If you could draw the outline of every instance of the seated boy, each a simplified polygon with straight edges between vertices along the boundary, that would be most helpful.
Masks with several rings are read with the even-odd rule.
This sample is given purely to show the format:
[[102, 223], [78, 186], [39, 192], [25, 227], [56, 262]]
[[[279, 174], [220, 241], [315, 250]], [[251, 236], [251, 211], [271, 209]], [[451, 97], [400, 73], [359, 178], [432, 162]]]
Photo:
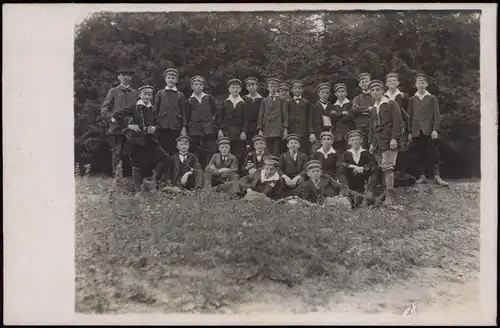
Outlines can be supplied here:
[[156, 163], [156, 189], [164, 174], [164, 170], [169, 168], [170, 164], [170, 158], [164, 149], [160, 146], [157, 134], [158, 130], [158, 118], [151, 102], [153, 95], [153, 86], [145, 85], [138, 89], [140, 97], [135, 106], [124, 108], [119, 110], [112, 114], [112, 118], [116, 121], [119, 122], [129, 117], [129, 124], [125, 132], [125, 134], [129, 146], [130, 156], [132, 163], [132, 173], [135, 192], [139, 192], [141, 188], [142, 182], [141, 170], [148, 164], [152, 162]]
[[252, 139], [254, 151], [249, 153], [246, 157], [243, 163], [242, 171], [245, 175], [252, 176], [260, 169], [264, 166], [264, 158], [272, 154], [267, 150], [266, 145], [266, 137], [259, 135], [255, 135]]
[[286, 139], [288, 151], [281, 155], [279, 161], [279, 169], [281, 176], [285, 183], [287, 188], [285, 190], [285, 196], [300, 184], [306, 177], [306, 164], [308, 160], [307, 155], [299, 151], [300, 145], [300, 137], [296, 134], [289, 134]]
[[350, 189], [360, 193], [365, 193], [365, 185], [368, 182], [366, 190], [366, 198], [369, 200], [373, 199], [375, 186], [378, 179], [378, 167], [373, 158], [369, 153], [369, 152], [361, 147], [363, 136], [361, 130], [351, 130], [345, 135], [350, 148], [343, 153], [338, 160], [339, 178], [340, 182], [347, 185]]
[[246, 190], [246, 194], [244, 199], [249, 200], [257, 199], [272, 200], [277, 200], [283, 197], [284, 184], [278, 172], [279, 158], [274, 156], [269, 156], [264, 159], [264, 167], [255, 174], [250, 185]]
[[179, 152], [172, 156], [172, 183], [174, 186], [182, 189], [193, 190], [201, 189], [203, 186], [203, 181], [204, 175], [199, 160], [193, 153], [189, 152], [191, 138], [187, 136], [179, 136], [176, 140], [176, 146]]
[[301, 185], [300, 189], [293, 193], [297, 195], [301, 198], [311, 203], [340, 207], [346, 204], [351, 208], [362, 203], [362, 195], [350, 190], [344, 185], [339, 183], [329, 176], [323, 173], [321, 160], [312, 160], [307, 163], [307, 174], [310, 178]]
[[329, 131], [324, 131], [320, 133], [320, 141], [322, 146], [317, 151], [312, 153], [311, 160], [319, 160], [322, 164], [323, 172], [331, 177], [336, 180], [337, 178], [337, 162], [338, 158], [336, 152], [332, 147], [333, 141], [333, 134]]
[[238, 180], [239, 176], [237, 173], [238, 169], [238, 162], [236, 157], [230, 153], [231, 141], [228, 137], [218, 138], [217, 146], [219, 153], [214, 154], [210, 160], [205, 170], [205, 185], [208, 189], [212, 186], [217, 186], [227, 182], [232, 182]]

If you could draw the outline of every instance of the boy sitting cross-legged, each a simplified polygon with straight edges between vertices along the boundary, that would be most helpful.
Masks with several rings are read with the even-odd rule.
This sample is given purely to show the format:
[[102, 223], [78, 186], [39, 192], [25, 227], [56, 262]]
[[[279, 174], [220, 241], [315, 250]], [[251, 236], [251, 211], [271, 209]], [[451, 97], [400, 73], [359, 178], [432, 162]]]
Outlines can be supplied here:
[[217, 145], [219, 152], [213, 155], [208, 164], [205, 170], [206, 171], [205, 178], [205, 185], [208, 189], [213, 186], [217, 186], [227, 182], [232, 182], [238, 180], [239, 176], [237, 173], [238, 169], [238, 162], [236, 157], [230, 153], [231, 141], [228, 137], [218, 138]]
[[288, 151], [282, 154], [279, 161], [279, 170], [282, 174], [281, 177], [286, 184], [285, 195], [289, 194], [295, 188], [306, 178], [306, 164], [308, 160], [307, 155], [299, 151], [300, 145], [300, 136], [293, 134], [289, 134], [287, 137], [287, 145]]
[[176, 140], [176, 145], [179, 152], [172, 156], [172, 185], [181, 189], [194, 190], [202, 189], [204, 175], [198, 158], [193, 153], [189, 152], [191, 138], [187, 136], [179, 136]]

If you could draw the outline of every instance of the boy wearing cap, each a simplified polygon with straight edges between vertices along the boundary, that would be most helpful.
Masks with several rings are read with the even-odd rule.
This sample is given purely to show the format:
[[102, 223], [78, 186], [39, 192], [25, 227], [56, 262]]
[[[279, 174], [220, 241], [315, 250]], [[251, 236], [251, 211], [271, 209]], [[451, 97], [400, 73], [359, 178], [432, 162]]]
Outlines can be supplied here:
[[264, 167], [255, 174], [250, 185], [246, 190], [245, 199], [250, 200], [258, 198], [262, 199], [263, 198], [267, 200], [277, 200], [283, 197], [283, 192], [284, 186], [283, 181], [280, 177], [278, 170], [279, 158], [274, 156], [269, 156], [264, 159]]
[[338, 120], [334, 128], [334, 142], [333, 146], [341, 155], [345, 151], [347, 142], [346, 141], [346, 133], [353, 129], [354, 129], [354, 123], [352, 115], [352, 104], [350, 100], [346, 98], [347, 94], [347, 88], [346, 84], [342, 83], [337, 83], [334, 87], [335, 95], [337, 99], [334, 104], [334, 108], [338, 115]]
[[195, 154], [189, 152], [191, 138], [187, 136], [180, 136], [176, 138], [175, 142], [178, 152], [172, 156], [172, 175], [171, 179], [173, 186], [179, 187], [183, 189], [192, 190], [197, 190], [202, 188], [204, 175], [198, 159]]
[[408, 139], [408, 122], [409, 116], [406, 110], [408, 107], [408, 98], [398, 87], [400, 83], [399, 80], [399, 74], [397, 73], [391, 72], [386, 75], [386, 85], [388, 89], [384, 95], [387, 99], [396, 101], [400, 107], [404, 125], [400, 142], [398, 156], [396, 165], [396, 169], [401, 172], [406, 172], [407, 166], [407, 153], [409, 144]]
[[272, 154], [266, 149], [266, 138], [260, 135], [255, 135], [252, 139], [254, 151], [248, 153], [248, 154], [243, 162], [242, 172], [249, 176], [253, 176], [257, 171], [263, 167], [264, 163], [264, 158]]
[[[362, 91], [360, 95], [355, 96], [353, 99], [352, 112], [352, 116], [354, 119], [356, 129], [361, 131], [365, 136], [369, 135], [369, 128], [370, 116], [373, 108], [374, 98], [370, 95], [369, 84], [371, 79], [371, 75], [365, 72], [358, 75], [358, 84]], [[365, 148], [369, 146], [366, 138], [363, 142], [363, 145]]]
[[321, 161], [317, 160], [312, 160], [307, 163], [307, 174], [310, 179], [302, 184], [300, 190], [295, 192], [299, 197], [309, 202], [316, 204], [323, 204], [333, 206], [339, 206], [346, 205], [349, 209], [361, 203], [363, 199], [362, 195], [353, 191], [349, 190], [346, 186], [339, 183], [331, 177], [323, 173]]
[[[290, 104], [291, 100], [290, 93], [290, 88], [288, 84], [283, 82], [279, 84], [278, 90], [279, 97], [281, 97], [284, 101], [285, 110], [288, 114], [289, 120], [289, 125], [290, 123]], [[285, 152], [287, 148], [286, 147], [286, 141], [284, 138], [281, 143], [281, 146], [280, 153]]]
[[130, 147], [130, 157], [132, 161], [132, 173], [135, 192], [140, 192], [142, 181], [141, 171], [148, 163], [152, 162], [156, 163], [156, 187], [159, 188], [159, 182], [163, 176], [164, 170], [169, 169], [170, 163], [170, 159], [168, 155], [165, 151], [159, 144], [157, 133], [158, 122], [156, 112], [151, 103], [153, 95], [153, 87], [149, 85], [145, 85], [138, 89], [140, 99], [137, 101], [136, 106], [124, 108], [112, 114], [112, 118], [117, 122], [128, 121], [128, 126], [125, 133]]
[[401, 115], [401, 111], [397, 102], [384, 98], [383, 83], [378, 80], [372, 80], [369, 85], [370, 92], [374, 100], [372, 111], [370, 118], [370, 127], [368, 140], [370, 144], [369, 152], [375, 155], [375, 158], [382, 171], [385, 183], [385, 203], [392, 206], [394, 199], [394, 170], [397, 158], [399, 141], [403, 127], [403, 123]]
[[311, 156], [311, 160], [319, 160], [322, 164], [323, 172], [329, 176], [336, 180], [337, 178], [337, 162], [338, 160], [337, 153], [332, 146], [334, 138], [333, 134], [329, 131], [323, 131], [320, 135], [321, 147], [315, 152]]
[[302, 97], [303, 91], [303, 87], [304, 83], [300, 80], [295, 80], [291, 82], [293, 98], [290, 101], [288, 107], [289, 111], [289, 115], [290, 133], [294, 133], [300, 136], [303, 141], [301, 144], [300, 151], [306, 154], [310, 154], [309, 129], [309, 121], [310, 102], [306, 99]]
[[116, 167], [123, 158], [126, 139], [124, 132], [127, 126], [125, 122], [118, 122], [111, 116], [117, 111], [134, 106], [137, 100], [138, 92], [129, 86], [133, 75], [135, 73], [133, 69], [122, 68], [117, 71], [120, 85], [114, 87], [109, 90], [105, 98], [101, 107], [101, 114], [104, 120], [109, 123], [108, 135], [110, 136], [110, 143], [112, 155], [112, 171], [114, 176], [116, 173]]
[[217, 145], [219, 152], [212, 156], [205, 170], [205, 185], [208, 189], [213, 186], [217, 186], [227, 182], [233, 182], [239, 179], [239, 175], [237, 174], [238, 168], [238, 162], [236, 157], [230, 153], [231, 141], [228, 137], [222, 137], [217, 140]]
[[216, 142], [217, 138], [216, 131], [218, 124], [219, 114], [215, 100], [213, 96], [203, 92], [205, 81], [204, 77], [198, 76], [191, 77], [191, 86], [193, 93], [187, 101], [186, 112], [187, 132], [192, 139], [192, 151], [199, 159], [203, 168], [216, 151]]
[[163, 75], [166, 83], [166, 85], [164, 89], [158, 91], [155, 96], [154, 105], [159, 117], [159, 135], [160, 143], [165, 150], [171, 155], [176, 152], [175, 143], [176, 138], [180, 135], [186, 135], [187, 119], [185, 114], [186, 110], [186, 98], [182, 92], [178, 91], [176, 86], [179, 76], [179, 71], [173, 68], [169, 68], [165, 70]]
[[290, 193], [293, 189], [297, 187], [306, 177], [306, 164], [308, 160], [307, 155], [299, 151], [300, 145], [300, 136], [293, 134], [289, 134], [287, 137], [287, 145], [288, 151], [282, 154], [279, 159], [279, 170], [282, 174], [281, 177], [284, 181], [287, 187], [288, 187], [285, 191], [286, 194]]
[[440, 114], [438, 101], [437, 97], [429, 93], [426, 89], [428, 85], [427, 78], [424, 74], [417, 74], [415, 81], [417, 92], [410, 98], [408, 109], [409, 119], [408, 123], [409, 141], [414, 143], [414, 148], [418, 158], [423, 159], [418, 163], [420, 176], [416, 183], [426, 183], [426, 168], [432, 165], [434, 176], [434, 182], [439, 185], [448, 187], [448, 183], [442, 180], [440, 176], [439, 164], [438, 133], [440, 122]]
[[309, 127], [310, 137], [310, 141], [312, 144], [312, 150], [315, 151], [321, 146], [317, 141], [322, 131], [331, 131], [333, 126], [338, 118], [338, 115], [334, 108], [333, 104], [329, 100], [331, 88], [329, 83], [320, 83], [317, 89], [318, 91], [319, 100], [312, 104], [310, 111]]
[[221, 111], [221, 128], [222, 130], [218, 137], [227, 136], [231, 141], [232, 152], [241, 163], [246, 145], [247, 134], [246, 133], [247, 127], [245, 124], [245, 102], [240, 95], [242, 83], [239, 79], [231, 79], [228, 82], [229, 97], [225, 100], [224, 99], [223, 107]]
[[266, 137], [268, 148], [271, 153], [275, 156], [280, 156], [281, 143], [283, 137], [285, 139], [288, 134], [288, 126], [289, 122], [288, 111], [286, 105], [286, 100], [280, 98], [278, 94], [279, 79], [275, 78], [268, 78], [267, 81], [269, 92], [269, 96], [262, 100], [260, 109], [259, 110], [258, 124], [257, 125], [258, 133]]
[[[374, 197], [375, 184], [378, 178], [378, 168], [373, 158], [368, 151], [362, 148], [362, 132], [359, 130], [352, 130], [345, 135], [350, 148], [341, 155], [338, 161], [339, 177], [340, 182], [347, 185], [350, 189], [360, 193], [365, 193], [367, 200], [371, 201]], [[366, 190], [364, 186], [368, 183]]]
[[258, 79], [254, 77], [247, 77], [244, 81], [248, 94], [243, 97], [245, 103], [245, 107], [244, 111], [245, 115], [245, 130], [247, 137], [247, 148], [253, 144], [252, 140], [254, 136], [258, 134], [257, 127], [258, 117], [261, 104], [263, 98], [258, 92]]

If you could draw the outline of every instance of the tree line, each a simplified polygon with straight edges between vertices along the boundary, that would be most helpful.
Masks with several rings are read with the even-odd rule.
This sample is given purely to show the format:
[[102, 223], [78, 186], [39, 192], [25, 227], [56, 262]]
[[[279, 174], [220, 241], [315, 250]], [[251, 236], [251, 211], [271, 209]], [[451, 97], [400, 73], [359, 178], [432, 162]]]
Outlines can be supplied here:
[[[106, 129], [100, 116], [100, 107], [107, 90], [117, 84], [116, 69], [121, 65], [131, 66], [138, 71], [131, 82], [133, 87], [151, 83], [156, 89], [164, 87], [163, 72], [167, 67], [176, 67], [180, 72], [179, 90], [190, 96], [189, 79], [195, 75], [203, 75], [207, 81], [206, 90], [220, 100], [227, 97], [227, 81], [232, 78], [259, 77], [263, 83], [266, 77], [275, 76], [285, 81], [297, 78], [304, 79], [305, 96], [312, 100], [317, 99], [315, 88], [321, 82], [346, 82], [350, 99], [360, 92], [356, 80], [357, 74], [363, 71], [370, 72], [373, 78], [383, 79], [388, 72], [399, 72], [401, 82], [400, 89], [411, 96], [415, 91], [413, 79], [416, 71], [424, 71], [429, 77], [429, 92], [438, 95], [442, 117], [441, 130], [442, 171], [444, 176], [455, 177], [480, 176], [480, 101], [479, 50], [480, 13], [471, 11], [333, 11], [318, 12], [296, 11], [279, 13], [271, 12], [154, 12], [132, 13], [100, 12], [90, 16], [75, 28], [74, 86], [75, 140], [75, 162], [82, 164], [92, 164], [92, 173], [109, 173], [111, 169], [110, 156], [107, 148]], [[262, 82], [260, 93], [266, 95], [265, 86]]]

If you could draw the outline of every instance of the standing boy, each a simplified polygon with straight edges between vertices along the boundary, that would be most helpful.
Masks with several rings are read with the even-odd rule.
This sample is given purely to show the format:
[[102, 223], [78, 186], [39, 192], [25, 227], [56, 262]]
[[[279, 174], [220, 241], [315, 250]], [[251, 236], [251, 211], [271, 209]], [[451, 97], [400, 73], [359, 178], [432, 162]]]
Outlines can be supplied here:
[[204, 175], [198, 159], [195, 154], [189, 152], [191, 138], [187, 136], [179, 136], [175, 141], [178, 152], [172, 156], [172, 175], [171, 179], [173, 186], [189, 190], [197, 190], [202, 188]]
[[187, 132], [192, 140], [192, 151], [199, 159], [203, 168], [216, 151], [216, 142], [217, 138], [216, 131], [219, 122], [215, 122], [219, 117], [216, 102], [212, 95], [207, 94], [203, 92], [205, 80], [202, 76], [195, 76], [190, 80], [193, 93], [187, 102], [186, 111]]
[[403, 121], [404, 126], [400, 143], [399, 148], [398, 156], [396, 166], [396, 170], [401, 172], [406, 173], [408, 164], [408, 150], [409, 146], [408, 137], [408, 124], [409, 116], [406, 110], [408, 107], [408, 98], [398, 87], [400, 83], [398, 73], [391, 72], [386, 75], [386, 85], [388, 88], [384, 95], [388, 100], [392, 100], [397, 102], [401, 110]]
[[415, 84], [417, 91], [414, 96], [409, 99], [409, 141], [413, 141], [415, 150], [419, 159], [419, 170], [420, 176], [416, 182], [419, 183], [426, 183], [426, 169], [429, 165], [433, 167], [434, 179], [435, 183], [442, 186], [448, 186], [448, 183], [442, 180], [440, 176], [439, 163], [439, 156], [437, 138], [438, 140], [438, 131], [440, 124], [440, 114], [438, 100], [436, 96], [430, 94], [426, 89], [428, 85], [426, 75], [422, 74], [416, 74]]
[[308, 120], [309, 118], [310, 102], [306, 99], [302, 97], [303, 91], [303, 87], [304, 83], [300, 80], [295, 80], [291, 82], [293, 98], [289, 103], [289, 117], [290, 133], [294, 133], [300, 136], [302, 141], [301, 144], [300, 151], [306, 154], [310, 154], [309, 129], [309, 124]]
[[275, 156], [279, 156], [282, 138], [286, 138], [288, 134], [288, 129], [289, 121], [288, 112], [286, 108], [286, 100], [281, 99], [278, 95], [278, 88], [280, 81], [276, 78], [268, 78], [267, 83], [269, 91], [269, 96], [262, 100], [259, 115], [257, 127], [259, 134], [265, 136], [266, 138], [269, 151]]
[[[289, 121], [289, 126], [290, 124], [290, 105], [291, 101], [290, 92], [290, 88], [288, 84], [283, 82], [284, 83], [280, 83], [278, 88], [279, 92], [279, 97], [284, 100], [285, 111], [288, 113]], [[281, 144], [280, 153], [285, 152], [287, 148], [286, 145], [286, 141], [284, 138], [281, 142]]]
[[136, 90], [130, 87], [130, 82], [135, 72], [133, 69], [123, 68], [117, 71], [120, 85], [110, 89], [107, 94], [101, 108], [101, 114], [106, 121], [109, 122], [109, 127], [108, 134], [110, 137], [110, 141], [112, 156], [112, 167], [113, 177], [116, 173], [116, 168], [118, 164], [123, 158], [126, 139], [123, 131], [128, 127], [124, 121], [118, 123], [112, 116], [112, 114], [125, 108], [133, 107], [136, 103], [138, 94]]
[[323, 131], [331, 131], [334, 124], [338, 116], [332, 104], [329, 100], [331, 88], [329, 83], [322, 83], [317, 87], [319, 99], [311, 106], [309, 122], [310, 142], [312, 143], [312, 152], [316, 151], [321, 145], [317, 141]]
[[180, 135], [186, 135], [187, 119], [185, 114], [186, 110], [186, 99], [183, 93], [179, 91], [176, 86], [179, 76], [179, 71], [173, 68], [169, 68], [165, 70], [163, 75], [167, 86], [163, 89], [158, 91], [155, 96], [154, 106], [158, 113], [159, 123], [160, 123], [159, 136], [160, 143], [165, 150], [171, 155], [176, 152], [175, 143], [176, 138]]
[[212, 156], [205, 170], [205, 185], [208, 189], [213, 186], [217, 186], [227, 182], [233, 182], [239, 180], [239, 175], [237, 174], [238, 168], [238, 160], [234, 155], [230, 153], [231, 141], [228, 137], [222, 137], [217, 140], [217, 147], [219, 151]]
[[132, 162], [132, 173], [135, 192], [139, 192], [141, 188], [142, 182], [141, 169], [151, 162], [156, 163], [156, 187], [159, 188], [159, 182], [163, 176], [165, 170], [168, 170], [170, 165], [170, 158], [163, 148], [159, 144], [157, 133], [157, 128], [158, 122], [156, 112], [151, 103], [153, 96], [153, 87], [149, 85], [145, 85], [138, 89], [140, 99], [137, 101], [136, 106], [124, 108], [112, 114], [113, 119], [118, 122], [128, 120], [128, 125], [126, 133], [127, 141], [130, 147], [130, 155]]
[[337, 178], [337, 162], [338, 160], [337, 153], [332, 146], [334, 138], [332, 133], [329, 131], [323, 131], [320, 135], [320, 141], [322, 146], [315, 152], [311, 156], [311, 160], [319, 160], [322, 164], [323, 172], [331, 177], [336, 180]]
[[384, 97], [383, 83], [378, 80], [372, 80], [369, 85], [369, 89], [374, 101], [372, 112], [370, 116], [370, 124], [368, 140], [370, 144], [369, 152], [375, 155], [375, 158], [382, 171], [385, 183], [385, 203], [392, 206], [394, 199], [394, 168], [396, 163], [398, 152], [398, 144], [401, 137], [401, 132], [403, 127], [403, 123], [399, 106], [395, 101], [391, 101]]
[[[360, 95], [354, 97], [353, 101], [352, 110], [352, 116], [354, 119], [356, 129], [361, 131], [365, 136], [369, 135], [369, 127], [370, 117], [373, 107], [374, 100], [370, 93], [369, 87], [371, 75], [365, 72], [358, 75], [358, 84], [362, 91]], [[368, 141], [365, 139], [363, 145], [366, 149], [368, 146]]]
[[285, 191], [286, 195], [290, 194], [292, 190], [296, 188], [303, 181], [306, 176], [306, 164], [308, 160], [307, 155], [299, 151], [300, 145], [300, 136], [293, 134], [289, 134], [287, 137], [287, 145], [288, 151], [282, 154], [281, 154], [279, 162], [279, 171], [282, 173], [281, 178], [284, 180], [287, 187]]
[[254, 136], [258, 134], [257, 127], [259, 111], [263, 97], [258, 93], [258, 79], [254, 77], [247, 77], [244, 81], [248, 94], [243, 97], [245, 101], [245, 107], [244, 111], [246, 120], [245, 121], [245, 131], [247, 135], [247, 148], [252, 147], [252, 141]]
[[334, 136], [333, 140], [335, 140], [333, 145], [336, 150], [341, 154], [345, 151], [347, 142], [346, 137], [346, 133], [354, 129], [354, 123], [352, 115], [352, 104], [349, 99], [346, 98], [347, 94], [347, 86], [343, 83], [337, 83], [334, 87], [334, 91], [337, 98], [336, 102], [334, 104], [334, 108], [338, 115], [339, 119], [335, 125], [334, 132]]
[[241, 162], [246, 146], [246, 140], [247, 138], [245, 120], [245, 102], [240, 95], [242, 83], [239, 79], [232, 79], [228, 81], [228, 86], [229, 94], [228, 98], [224, 101], [221, 113], [221, 128], [222, 130], [218, 137], [227, 136], [231, 141], [231, 147], [233, 155]]

